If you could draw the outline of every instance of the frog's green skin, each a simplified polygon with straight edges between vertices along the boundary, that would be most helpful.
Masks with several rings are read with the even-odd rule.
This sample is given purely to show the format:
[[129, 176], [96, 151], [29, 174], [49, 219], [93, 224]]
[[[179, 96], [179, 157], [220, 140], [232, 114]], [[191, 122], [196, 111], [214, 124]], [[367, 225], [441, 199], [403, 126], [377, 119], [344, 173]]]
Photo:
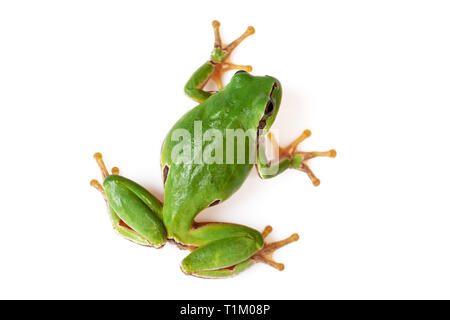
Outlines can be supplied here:
[[[210, 164], [176, 164], [171, 161], [172, 148], [179, 142], [170, 139], [173, 130], [182, 128], [191, 132], [193, 137], [194, 121], [202, 120], [202, 129], [219, 128], [225, 140], [226, 135], [225, 129], [254, 129], [255, 134], [269, 102], [276, 106], [267, 122], [266, 127], [270, 126], [278, 110], [281, 99], [281, 85], [277, 80], [271, 77], [255, 77], [245, 72], [235, 74], [230, 83], [221, 91], [211, 96], [179, 120], [168, 134], [162, 149], [161, 167], [168, 167], [168, 172], [165, 187], [163, 218], [169, 237], [174, 239], [178, 242], [199, 247], [181, 263], [183, 271], [191, 273], [203, 270], [218, 269], [231, 266], [246, 260], [256, 253], [263, 245], [263, 239], [259, 231], [242, 226], [219, 223], [212, 223], [193, 229], [194, 219], [196, 215], [213, 203], [222, 202], [231, 196], [244, 182], [252, 168], [253, 163], [238, 164]], [[256, 135], [252, 138], [256, 141]]]
[[[173, 127], [169, 132], [162, 147], [161, 164], [165, 185], [164, 192], [164, 205], [146, 190], [134, 182], [117, 174], [108, 175], [100, 155], [96, 153], [96, 158], [104, 173], [103, 187], [114, 228], [124, 237], [138, 244], [160, 247], [169, 239], [192, 251], [182, 262], [181, 267], [185, 273], [208, 278], [220, 278], [235, 275], [258, 261], [265, 261], [263, 253], [265, 249], [269, 253], [280, 246], [298, 239], [297, 235], [266, 249], [263, 236], [259, 231], [240, 225], [216, 222], [196, 223], [193, 219], [207, 207], [223, 202], [239, 189], [247, 177], [254, 164], [247, 159], [244, 164], [222, 164], [198, 162], [178, 163], [173, 162], [171, 157], [173, 149], [179, 142], [171, 139], [174, 130], [185, 129], [191, 134], [191, 147], [194, 143], [194, 121], [201, 121], [203, 133], [210, 128], [218, 129], [222, 133], [225, 145], [226, 129], [253, 129], [250, 141], [257, 144], [257, 159], [256, 166], [262, 178], [271, 178], [290, 167], [300, 168], [303, 158], [297, 154], [282, 158], [278, 164], [279, 168], [275, 173], [265, 174], [265, 169], [270, 167], [265, 158], [264, 146], [259, 144], [259, 138], [267, 133], [277, 115], [281, 101], [282, 91], [280, 81], [270, 76], [253, 76], [244, 71], [237, 72], [223, 90], [213, 94], [202, 89], [213, 73], [217, 63], [221, 63], [225, 54], [216, 48], [213, 53], [212, 58], [195, 72], [186, 85], [185, 92], [200, 104], [185, 114]], [[204, 147], [211, 142], [202, 142]], [[245, 147], [249, 153], [249, 145]], [[283, 267], [271, 261], [276, 266]]]

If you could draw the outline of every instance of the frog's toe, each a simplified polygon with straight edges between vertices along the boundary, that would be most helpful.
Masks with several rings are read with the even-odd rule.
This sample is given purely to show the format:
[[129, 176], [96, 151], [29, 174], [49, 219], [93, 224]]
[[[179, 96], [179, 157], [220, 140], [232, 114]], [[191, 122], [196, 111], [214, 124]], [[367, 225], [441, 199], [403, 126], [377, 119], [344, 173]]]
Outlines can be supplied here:
[[230, 55], [233, 50], [246, 38], [251, 35], [255, 33], [255, 30], [253, 26], [248, 26], [246, 30], [242, 35], [226, 46], [223, 45], [220, 33], [220, 22], [216, 20], [212, 21], [212, 27], [213, 25], [215, 39], [214, 46], [215, 49], [221, 49], [217, 53], [217, 58], [222, 61], [217, 62], [221, 62]]
[[272, 231], [273, 230], [271, 226], [269, 225], [267, 226], [266, 226], [264, 230], [263, 230], [261, 234], [262, 234], [263, 239], [265, 239]]
[[328, 157], [332, 158], [336, 157], [336, 150], [332, 149], [328, 151], [318, 152], [304, 152], [298, 151], [294, 154], [299, 155], [303, 158], [302, 159], [301, 162], [298, 168], [296, 168], [306, 173], [312, 182], [314, 186], [318, 186], [320, 184], [320, 180], [318, 179], [310, 168], [306, 163], [308, 160], [317, 157]]
[[[103, 157], [101, 153], [100, 152], [96, 152], [93, 157], [94, 157], [101, 172], [103, 180], [110, 175], [106, 166], [103, 160]], [[113, 167], [111, 170], [111, 174], [115, 175], [119, 174], [119, 168], [117, 167]], [[92, 182], [91, 180], [91, 184], [92, 186]]]
[[[100, 152], [96, 152], [93, 157], [96, 161], [101, 172], [102, 178], [103, 180], [110, 175], [104, 162], [102, 154]], [[98, 180], [94, 179], [90, 181], [90, 185], [96, 189], [102, 194], [105, 199], [106, 200], [107, 200], [106, 196], [105, 191], [102, 185]], [[111, 173], [115, 175], [119, 174], [119, 170], [116, 166], [111, 169]]]
[[90, 185], [96, 189], [101, 193], [105, 200], [106, 202], [107, 200], [107, 199], [104, 188], [103, 187], [99, 181], [95, 179], [93, 179], [90, 181]]

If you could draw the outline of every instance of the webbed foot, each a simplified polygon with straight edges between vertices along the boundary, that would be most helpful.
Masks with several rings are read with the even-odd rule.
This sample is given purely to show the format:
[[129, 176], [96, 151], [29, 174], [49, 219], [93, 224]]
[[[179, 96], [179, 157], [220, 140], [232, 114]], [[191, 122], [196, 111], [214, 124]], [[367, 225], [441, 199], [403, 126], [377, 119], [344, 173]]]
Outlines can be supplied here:
[[304, 130], [303, 133], [286, 147], [283, 148], [279, 146], [277, 142], [271, 133], [268, 134], [268, 138], [269, 138], [272, 144], [274, 149], [279, 149], [278, 153], [279, 159], [286, 158], [292, 159], [292, 168], [297, 169], [306, 173], [311, 180], [314, 186], [318, 186], [320, 183], [320, 181], [315, 175], [307, 164], [306, 162], [311, 159], [317, 157], [328, 157], [332, 158], [336, 157], [336, 151], [332, 149], [328, 151], [320, 151], [308, 152], [298, 151], [297, 149], [301, 142], [302, 142], [311, 135], [311, 130]]
[[214, 65], [215, 70], [211, 76], [211, 80], [215, 82], [219, 90], [223, 89], [222, 75], [226, 72], [230, 70], [244, 70], [248, 72], [252, 72], [252, 67], [249, 65], [240, 65], [234, 64], [230, 62], [230, 56], [234, 49], [246, 38], [250, 35], [254, 34], [255, 30], [252, 26], [249, 26], [245, 32], [239, 37], [235, 40], [226, 46], [223, 45], [220, 34], [220, 24], [218, 21], [214, 20], [212, 24], [214, 31], [215, 38], [214, 49], [211, 55], [211, 61]]
[[[278, 241], [270, 243], [264, 242], [263, 248], [250, 258], [252, 260], [256, 262], [261, 262], [269, 265], [280, 271], [284, 270], [284, 264], [280, 263], [274, 261], [272, 257], [273, 253], [278, 249], [286, 245], [299, 240], [299, 236], [296, 232], [289, 237], [283, 240]], [[262, 233], [264, 240], [272, 230], [272, 226], [267, 226]]]

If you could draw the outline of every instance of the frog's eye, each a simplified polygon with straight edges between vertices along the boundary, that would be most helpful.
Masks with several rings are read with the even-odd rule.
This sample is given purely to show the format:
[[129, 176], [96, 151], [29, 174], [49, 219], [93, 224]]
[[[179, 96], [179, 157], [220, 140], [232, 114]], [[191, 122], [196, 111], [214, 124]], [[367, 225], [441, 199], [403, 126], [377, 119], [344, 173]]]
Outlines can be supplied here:
[[248, 73], [248, 72], [244, 70], [240, 70], [236, 72], [235, 75], [241, 73]]
[[274, 111], [274, 105], [272, 100], [269, 100], [265, 109], [265, 115], [266, 117], [271, 115]]

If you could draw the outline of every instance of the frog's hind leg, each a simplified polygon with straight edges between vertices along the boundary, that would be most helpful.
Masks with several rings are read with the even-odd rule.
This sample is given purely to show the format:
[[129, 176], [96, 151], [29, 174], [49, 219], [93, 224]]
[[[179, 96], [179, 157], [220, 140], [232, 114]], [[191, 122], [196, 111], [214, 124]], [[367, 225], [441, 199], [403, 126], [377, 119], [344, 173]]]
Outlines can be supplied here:
[[262, 233], [250, 228], [243, 226], [230, 224], [212, 223], [206, 225], [193, 231], [190, 236], [200, 243], [206, 243], [201, 245], [183, 260], [182, 265], [182, 269], [185, 273], [200, 277], [209, 278], [223, 278], [236, 275], [248, 268], [257, 262], [264, 262], [282, 271], [284, 266], [273, 261], [271, 258], [273, 251], [285, 245], [298, 239], [298, 235], [294, 235], [287, 239], [273, 243], [267, 244], [263, 241], [272, 230], [270, 226], [266, 227]]
[[[264, 242], [263, 248], [261, 249], [251, 257], [245, 261], [228, 268], [225, 268], [217, 270], [209, 270], [197, 272], [195, 275], [200, 277], [211, 278], [223, 278], [232, 276], [236, 275], [241, 272], [253, 265], [254, 263], [261, 262], [269, 265], [280, 271], [284, 270], [284, 264], [276, 262], [273, 260], [272, 256], [275, 251], [280, 248], [298, 240], [299, 238], [298, 234], [293, 233], [290, 237], [283, 240], [270, 243]], [[265, 240], [268, 235], [272, 230], [272, 226], [267, 226], [261, 234], [264, 239]]]
[[111, 169], [112, 174], [110, 175], [103, 161], [102, 155], [97, 152], [94, 156], [100, 169], [103, 180], [103, 184], [96, 180], [91, 180], [91, 186], [100, 191], [104, 198], [107, 204], [114, 229], [123, 237], [135, 243], [146, 246], [161, 247], [166, 241], [166, 232], [162, 222], [162, 206], [158, 199], [157, 199], [142, 187], [134, 182], [119, 175], [119, 169], [115, 167]]
[[210, 222], [206, 223], [195, 223], [194, 228], [184, 231], [176, 229], [177, 241], [196, 247], [182, 262], [181, 268], [184, 273], [200, 277], [214, 278], [231, 276], [245, 269], [254, 262], [245, 262], [263, 247], [264, 239], [259, 231], [241, 225], [216, 222]]

